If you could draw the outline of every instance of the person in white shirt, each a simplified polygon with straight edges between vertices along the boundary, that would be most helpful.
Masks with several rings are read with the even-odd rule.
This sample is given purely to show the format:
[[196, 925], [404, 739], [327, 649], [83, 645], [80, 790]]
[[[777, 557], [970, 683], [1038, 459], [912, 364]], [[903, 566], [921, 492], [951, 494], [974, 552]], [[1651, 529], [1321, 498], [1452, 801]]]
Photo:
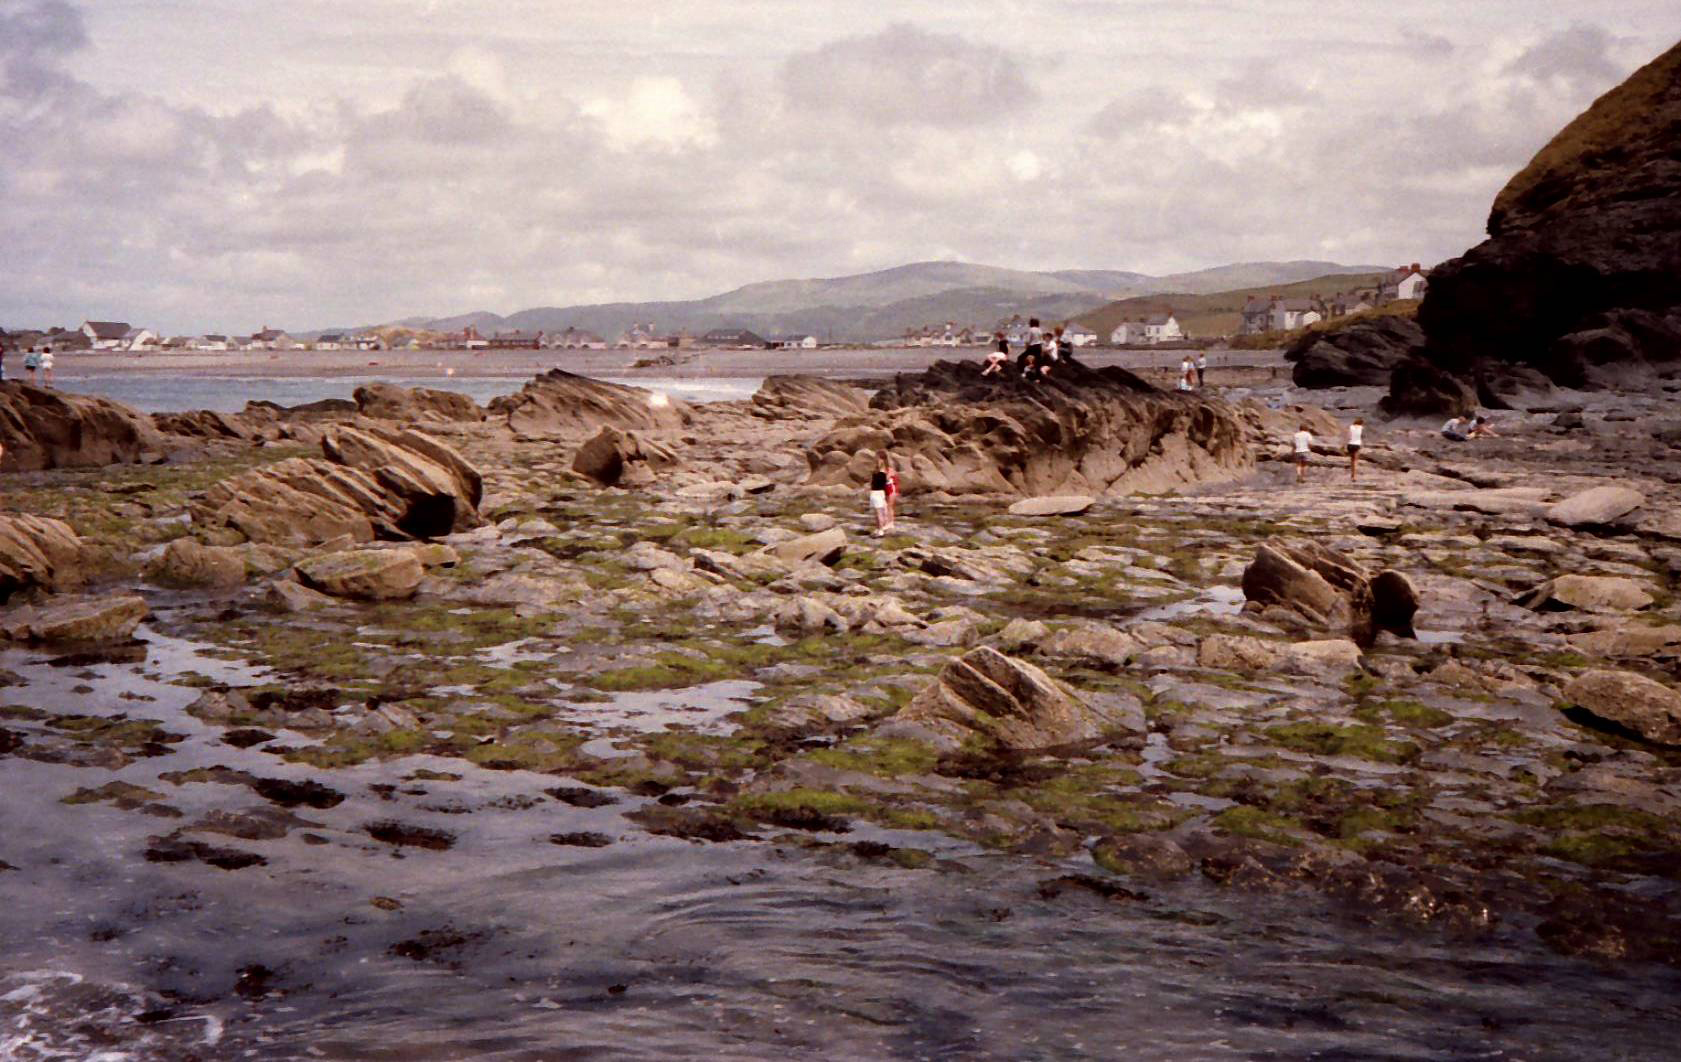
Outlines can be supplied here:
[[1197, 355], [1195, 364], [1197, 389], [1201, 390], [1205, 385], [1205, 376], [1207, 364], [1207, 355], [1205, 351], [1199, 351]]
[[50, 389], [53, 385], [54, 354], [50, 345], [44, 348], [40, 356], [40, 365], [43, 379], [41, 385]]
[[1441, 430], [1442, 436], [1452, 441], [1466, 441], [1468, 437], [1466, 424], [1462, 417], [1454, 416], [1442, 425]]
[[1294, 453], [1297, 474], [1296, 481], [1300, 483], [1305, 481], [1308, 464], [1310, 457], [1313, 438], [1309, 426], [1303, 423], [1293, 437]]
[[1182, 360], [1180, 367], [1180, 377], [1178, 389], [1182, 391], [1191, 391], [1195, 385], [1195, 367], [1190, 355], [1186, 354]]
[[1351, 482], [1357, 482], [1358, 459], [1363, 443], [1363, 418], [1357, 417], [1348, 428], [1348, 435], [1347, 450], [1350, 462], [1350, 470]]

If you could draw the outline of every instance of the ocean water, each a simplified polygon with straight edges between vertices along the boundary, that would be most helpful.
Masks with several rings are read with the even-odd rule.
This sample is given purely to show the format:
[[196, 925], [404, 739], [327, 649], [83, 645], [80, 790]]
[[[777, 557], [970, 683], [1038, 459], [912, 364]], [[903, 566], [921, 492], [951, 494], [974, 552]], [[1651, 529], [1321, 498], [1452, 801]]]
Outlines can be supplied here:
[[[248, 401], [260, 400], [290, 406], [331, 398], [350, 400], [357, 387], [377, 381], [404, 387], [425, 387], [462, 393], [483, 405], [496, 397], [519, 391], [529, 378], [520, 376], [402, 376], [380, 375], [272, 376], [177, 374], [138, 371], [125, 373], [59, 374], [54, 386], [63, 391], [104, 396], [149, 413], [201, 410], [231, 413], [241, 411]], [[763, 382], [763, 376], [689, 378], [659, 377], [600, 377], [613, 382], [662, 392], [673, 398], [691, 402], [728, 401], [749, 398]]]

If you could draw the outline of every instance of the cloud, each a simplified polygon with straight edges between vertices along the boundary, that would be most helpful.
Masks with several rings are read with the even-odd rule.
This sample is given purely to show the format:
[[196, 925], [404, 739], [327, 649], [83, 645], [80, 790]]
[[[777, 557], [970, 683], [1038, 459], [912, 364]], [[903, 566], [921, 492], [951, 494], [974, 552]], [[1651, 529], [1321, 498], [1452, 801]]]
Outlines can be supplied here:
[[780, 70], [780, 84], [789, 105], [799, 110], [817, 114], [842, 114], [869, 125], [890, 126], [913, 124], [954, 127], [984, 124], [1025, 109], [1040, 98], [1019, 63], [1000, 48], [979, 44], [959, 36], [931, 32], [901, 22], [872, 35], [845, 39], [788, 58]]
[[1565, 30], [1550, 35], [1525, 50], [1505, 68], [1507, 73], [1523, 76], [1542, 82], [1551, 82], [1570, 92], [1577, 92], [1589, 87], [1604, 87], [1620, 79], [1620, 68], [1611, 55], [1614, 42], [1610, 34], [1602, 27], [1578, 23]]

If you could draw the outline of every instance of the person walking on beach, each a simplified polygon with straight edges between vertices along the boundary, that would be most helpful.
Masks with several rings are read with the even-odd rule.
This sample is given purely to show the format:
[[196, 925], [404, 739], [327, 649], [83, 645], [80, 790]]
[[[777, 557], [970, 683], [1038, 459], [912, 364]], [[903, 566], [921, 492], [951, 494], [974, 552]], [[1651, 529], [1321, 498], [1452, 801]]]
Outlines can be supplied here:
[[34, 347], [30, 347], [26, 354], [24, 361], [24, 367], [28, 384], [34, 385], [37, 381], [36, 375], [40, 364], [40, 357]]
[[1363, 418], [1357, 416], [1348, 429], [1347, 451], [1350, 463], [1350, 474], [1351, 482], [1357, 482], [1357, 476], [1359, 455], [1363, 444]]
[[1307, 469], [1310, 458], [1313, 439], [1309, 426], [1303, 422], [1293, 437], [1294, 457], [1296, 468], [1296, 480], [1298, 484], [1305, 482]]
[[1207, 365], [1207, 356], [1206, 351], [1198, 351], [1195, 362], [1196, 380], [1197, 389], [1200, 390], [1205, 386], [1205, 376]]
[[890, 525], [890, 512], [887, 498], [889, 462], [885, 451], [878, 456], [877, 466], [871, 477], [869, 493], [869, 503], [875, 516], [876, 527], [872, 535], [879, 537], [885, 535]]
[[40, 365], [43, 377], [43, 386], [49, 388], [53, 387], [53, 369], [54, 357], [51, 345], [47, 345], [43, 349], [40, 359]]

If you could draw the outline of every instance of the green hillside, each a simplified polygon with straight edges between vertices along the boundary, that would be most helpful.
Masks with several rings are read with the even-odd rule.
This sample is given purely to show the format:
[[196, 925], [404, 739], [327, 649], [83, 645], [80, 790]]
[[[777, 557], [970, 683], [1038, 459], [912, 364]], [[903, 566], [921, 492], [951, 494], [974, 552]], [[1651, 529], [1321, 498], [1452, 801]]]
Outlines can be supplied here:
[[1241, 323], [1241, 310], [1250, 298], [1329, 296], [1348, 291], [1376, 288], [1384, 275], [1380, 273], [1334, 274], [1288, 284], [1275, 284], [1210, 294], [1168, 294], [1133, 297], [1112, 302], [1079, 318], [1078, 322], [1093, 329], [1104, 342], [1120, 321], [1171, 311], [1187, 334], [1194, 338], [1212, 338], [1236, 333]]

